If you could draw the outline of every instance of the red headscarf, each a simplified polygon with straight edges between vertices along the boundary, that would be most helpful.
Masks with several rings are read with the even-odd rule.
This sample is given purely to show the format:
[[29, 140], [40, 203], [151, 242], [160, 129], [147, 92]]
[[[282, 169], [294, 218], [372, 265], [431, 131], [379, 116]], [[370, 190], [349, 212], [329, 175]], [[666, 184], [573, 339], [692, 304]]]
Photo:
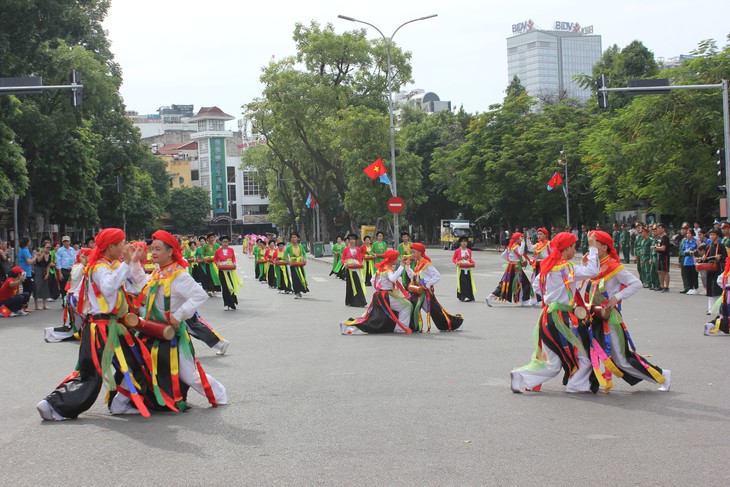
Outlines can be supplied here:
[[173, 251], [172, 256], [172, 260], [177, 263], [184, 268], [187, 268], [189, 264], [185, 259], [183, 259], [181, 246], [177, 239], [172, 235], [168, 232], [163, 230], [159, 230], [152, 234], [152, 240], [160, 240], [172, 248]]
[[89, 257], [88, 256], [92, 253], [92, 249], [88, 248], [82, 248], [77, 252], [76, 256], [75, 263], [80, 263], [80, 257], [85, 256]]
[[598, 230], [594, 230], [589, 232], [589, 236], [593, 236], [597, 241], [603, 244], [608, 246], [608, 253], [611, 258], [620, 263], [620, 258], [614, 246], [613, 238], [606, 232]]
[[416, 250], [422, 254], [423, 259], [428, 260], [426, 261], [431, 262], [430, 258], [426, 256], [426, 249], [424, 245], [420, 243], [413, 243], [410, 245], [410, 249], [415, 250]]
[[545, 236], [547, 239], [550, 235], [550, 234], [548, 230], [546, 228], [542, 227], [537, 229], [538, 232], [542, 232]]
[[115, 228], [106, 228], [99, 232], [94, 239], [95, 246], [90, 255], [88, 264], [88, 268], [92, 270], [98, 259], [102, 257], [104, 252], [109, 246], [123, 241], [126, 236], [122, 229]]
[[540, 267], [540, 272], [541, 276], [547, 275], [552, 269], [562, 258], [562, 251], [568, 248], [576, 242], [577, 240], [576, 236], [568, 232], [559, 232], [550, 242], [551, 251], [547, 258], [542, 261]]
[[512, 236], [507, 247], [509, 249], [514, 245], [519, 238], [523, 237], [523, 234], [519, 232], [515, 232]]
[[397, 250], [393, 249], [387, 249], [383, 256], [383, 260], [379, 263], [374, 266], [380, 271], [381, 271], [387, 266], [391, 264], [397, 260], [400, 254]]

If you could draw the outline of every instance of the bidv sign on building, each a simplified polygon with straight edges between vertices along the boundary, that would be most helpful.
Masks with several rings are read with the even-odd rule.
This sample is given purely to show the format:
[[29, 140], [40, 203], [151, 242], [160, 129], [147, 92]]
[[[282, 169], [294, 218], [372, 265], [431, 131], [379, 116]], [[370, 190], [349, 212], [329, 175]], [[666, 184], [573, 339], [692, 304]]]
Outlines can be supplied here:
[[533, 29], [534, 25], [533, 21], [530, 18], [528, 21], [522, 22], [517, 23], [512, 25], [512, 33], [516, 35], [525, 33]]
[[593, 26], [581, 27], [579, 23], [568, 22], [560, 21], [555, 21], [554, 26], [554, 30], [559, 31], [566, 31], [578, 33], [585, 35], [589, 35], [593, 34]]

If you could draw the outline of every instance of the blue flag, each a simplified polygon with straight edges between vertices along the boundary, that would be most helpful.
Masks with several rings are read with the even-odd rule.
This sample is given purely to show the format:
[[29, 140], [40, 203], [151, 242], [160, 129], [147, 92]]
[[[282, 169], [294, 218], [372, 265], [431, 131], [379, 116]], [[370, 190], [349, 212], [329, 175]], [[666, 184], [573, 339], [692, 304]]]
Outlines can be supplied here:
[[391, 184], [388, 176], [386, 172], [379, 177], [380, 182], [384, 184], [389, 185]]

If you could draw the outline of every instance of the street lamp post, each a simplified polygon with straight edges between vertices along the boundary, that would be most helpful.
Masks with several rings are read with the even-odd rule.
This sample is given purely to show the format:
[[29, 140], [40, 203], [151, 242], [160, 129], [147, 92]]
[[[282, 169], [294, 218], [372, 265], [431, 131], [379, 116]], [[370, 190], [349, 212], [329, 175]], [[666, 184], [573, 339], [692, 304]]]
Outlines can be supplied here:
[[[367, 25], [375, 29], [379, 33], [386, 43], [387, 55], [386, 81], [388, 92], [388, 104], [389, 118], [390, 140], [391, 164], [391, 183], [390, 187], [392, 196], [395, 197], [398, 195], [397, 190], [396, 165], [395, 142], [395, 134], [392, 93], [391, 60], [391, 47], [394, 36], [404, 26], [411, 23], [436, 17], [436, 14], [426, 16], [410, 20], [397, 27], [389, 38], [377, 27], [370, 23], [344, 15], [338, 15], [338, 18], [349, 21]], [[397, 242], [399, 237], [399, 214], [394, 212], [394, 241]]]

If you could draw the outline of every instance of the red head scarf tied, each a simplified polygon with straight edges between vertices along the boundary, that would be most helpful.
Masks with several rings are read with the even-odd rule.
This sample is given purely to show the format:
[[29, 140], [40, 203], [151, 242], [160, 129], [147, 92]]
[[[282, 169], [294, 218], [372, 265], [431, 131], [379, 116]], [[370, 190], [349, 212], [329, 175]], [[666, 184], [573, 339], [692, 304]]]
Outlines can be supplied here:
[[90, 255], [88, 265], [92, 270], [98, 259], [102, 257], [106, 249], [111, 245], [121, 242], [126, 238], [125, 234], [121, 229], [115, 228], [106, 228], [99, 232], [94, 239], [95, 246]]
[[568, 248], [576, 242], [577, 240], [576, 236], [571, 233], [565, 232], [559, 232], [550, 242], [551, 251], [547, 258], [542, 261], [540, 267], [540, 272], [541, 276], [547, 275], [551, 270], [562, 258], [562, 251]]
[[398, 258], [400, 254], [397, 250], [391, 249], [387, 249], [383, 256], [383, 260], [380, 263], [376, 264], [376, 268], [381, 271], [387, 266], [395, 262]]
[[77, 252], [76, 256], [75, 263], [80, 263], [80, 259], [83, 255], [87, 257], [92, 253], [92, 249], [88, 248], [82, 248]]
[[519, 238], [523, 237], [523, 234], [519, 232], [515, 232], [512, 236], [510, 240], [507, 249], [512, 248]]
[[184, 268], [187, 268], [189, 264], [183, 259], [181, 246], [177, 239], [172, 235], [168, 232], [163, 230], [159, 230], [152, 234], [152, 240], [159, 240], [171, 247], [173, 251], [172, 256], [172, 260], [177, 263]]
[[416, 250], [421, 253], [423, 258], [429, 262], [431, 262], [430, 258], [426, 256], [426, 249], [424, 245], [420, 243], [413, 243], [409, 246], [412, 250]]
[[546, 228], [542, 227], [538, 229], [538, 232], [542, 232], [545, 236], [547, 239], [550, 235], [550, 234], [548, 230]]
[[603, 231], [596, 230], [588, 233], [591, 235], [599, 242], [603, 244], [608, 246], [608, 253], [611, 258], [620, 263], [620, 258], [614, 246], [614, 242], [612, 237], [608, 233]]

